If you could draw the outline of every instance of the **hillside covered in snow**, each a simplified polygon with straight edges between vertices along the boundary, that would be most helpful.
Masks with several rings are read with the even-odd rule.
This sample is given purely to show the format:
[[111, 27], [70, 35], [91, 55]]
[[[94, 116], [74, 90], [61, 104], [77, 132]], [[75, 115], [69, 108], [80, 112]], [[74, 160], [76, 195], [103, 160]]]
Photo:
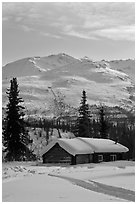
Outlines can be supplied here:
[[22, 59], [8, 64], [2, 67], [2, 78], [3, 98], [2, 96], [3, 108], [4, 108], [7, 102], [6, 91], [10, 84], [10, 79], [13, 77], [17, 77], [19, 85], [21, 96], [24, 100], [25, 106], [28, 112], [30, 111], [34, 112], [38, 110], [42, 115], [42, 112], [49, 111], [51, 102], [54, 98], [50, 88], [51, 86], [53, 91], [54, 89], [55, 95], [59, 90], [65, 97], [66, 103], [74, 107], [78, 107], [80, 102], [81, 95], [83, 88], [87, 92], [88, 102], [91, 105], [98, 104], [102, 103], [109, 107], [118, 106], [129, 111], [134, 112], [134, 104], [135, 72], [135, 61], [130, 59], [126, 60], [103, 61], [94, 61], [86, 57], [79, 59], [75, 58], [63, 53], [56, 55], [52, 55], [44, 57], [39, 57], [39, 56]]

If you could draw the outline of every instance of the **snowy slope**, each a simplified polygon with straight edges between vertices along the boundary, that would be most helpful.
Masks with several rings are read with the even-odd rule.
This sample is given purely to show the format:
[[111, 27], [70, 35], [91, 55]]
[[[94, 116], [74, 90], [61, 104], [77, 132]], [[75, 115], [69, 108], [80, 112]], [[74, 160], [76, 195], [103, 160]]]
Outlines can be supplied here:
[[3, 66], [3, 70], [2, 75], [3, 79], [10, 77], [16, 77], [41, 75], [42, 73], [40, 72], [44, 72], [50, 70], [67, 65], [67, 64], [71, 64], [79, 62], [80, 61], [76, 59], [63, 53], [61, 53], [57, 55], [52, 55], [45, 57], [33, 57], [21, 59]]
[[73, 106], [77, 107], [80, 103], [81, 93], [84, 88], [87, 93], [88, 99], [88, 103], [92, 105], [95, 104], [103, 103], [109, 106], [118, 106], [123, 107], [130, 110], [134, 107], [134, 82], [133, 78], [134, 74], [134, 60], [113, 61], [109, 62], [104, 60], [96, 62], [86, 57], [80, 60], [72, 57], [63, 53], [56, 55], [52, 55], [45, 57], [35, 57], [27, 58], [11, 63], [10, 63], [3, 67], [2, 71], [3, 81], [3, 106], [5, 106], [7, 100], [5, 96], [6, 88], [9, 87], [9, 81], [11, 77], [18, 77], [18, 80], [21, 92], [21, 95], [25, 102], [25, 104], [28, 110], [38, 110], [41, 106], [41, 113], [45, 109], [49, 110], [49, 105], [53, 99], [53, 96], [51, 92], [48, 88], [49, 86], [52, 87], [55, 93], [59, 90], [63, 94], [66, 96], [67, 103]]
[[110, 61], [109, 63], [112, 68], [112, 69], [120, 71], [126, 73], [134, 82], [135, 80], [135, 60], [129, 59], [125, 60], [120, 60]]
[[3, 79], [8, 78], [16, 77], [25, 76], [30, 76], [37, 75], [39, 74], [39, 70], [35, 68], [34, 64], [31, 62], [30, 58], [25, 58], [20, 60], [19, 60], [12, 63], [10, 63], [4, 66], [2, 70], [2, 75]]

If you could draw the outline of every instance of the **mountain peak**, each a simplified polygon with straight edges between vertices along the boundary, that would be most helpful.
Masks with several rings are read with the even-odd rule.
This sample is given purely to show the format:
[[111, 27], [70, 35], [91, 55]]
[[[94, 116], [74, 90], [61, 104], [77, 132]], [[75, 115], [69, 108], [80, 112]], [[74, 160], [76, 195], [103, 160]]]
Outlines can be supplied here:
[[60, 53], [56, 54], [52, 54], [47, 57], [58, 57], [56, 56], [63, 57], [71, 57], [71, 58], [73, 57], [65, 53]]
[[57, 54], [60, 56], [70, 56], [68, 54], [62, 53]]
[[84, 61], [90, 62], [93, 62], [92, 59], [88, 58], [90, 57], [85, 56], [79, 59], [83, 62]]

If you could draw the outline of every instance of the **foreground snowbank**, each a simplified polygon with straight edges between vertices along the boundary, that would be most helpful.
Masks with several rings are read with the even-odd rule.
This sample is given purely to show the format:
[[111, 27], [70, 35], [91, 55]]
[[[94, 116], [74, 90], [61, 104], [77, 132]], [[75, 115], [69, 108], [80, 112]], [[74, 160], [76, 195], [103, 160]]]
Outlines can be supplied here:
[[[133, 201], [135, 185], [135, 174], [134, 162], [124, 161], [119, 161], [115, 162], [111, 162], [96, 164], [87, 164], [71, 166], [47, 165], [43, 165], [41, 164], [37, 165], [31, 162], [23, 163], [19, 162], [3, 163], [3, 193], [3, 201], [19, 201], [17, 202], [26, 201], [35, 201], [39, 202], [42, 201], [49, 202], [47, 201], [58, 202], [69, 202], [74, 201], [81, 202], [79, 201], [88, 202], [97, 202], [126, 201]], [[108, 189], [107, 185], [113, 187], [116, 191], [120, 186], [121, 191], [121, 195], [114, 195], [107, 190]], [[124, 193], [126, 191], [132, 194], [132, 195], [124, 197]], [[102, 190], [98, 186], [101, 182]], [[93, 188], [96, 184], [96, 188], [93, 192]], [[69, 178], [71, 180], [66, 180], [65, 177]], [[76, 184], [80, 181], [80, 185]]]

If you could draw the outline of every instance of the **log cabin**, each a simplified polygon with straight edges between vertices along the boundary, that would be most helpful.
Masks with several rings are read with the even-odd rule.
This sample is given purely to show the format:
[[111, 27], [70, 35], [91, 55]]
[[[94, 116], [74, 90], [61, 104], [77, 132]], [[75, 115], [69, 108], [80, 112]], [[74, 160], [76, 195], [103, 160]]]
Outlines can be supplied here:
[[51, 142], [43, 149], [41, 153], [43, 161], [43, 163], [67, 163], [72, 165], [86, 163], [92, 163], [113, 161], [118, 160], [122, 160], [126, 158], [126, 153], [129, 151], [128, 148], [122, 145], [121, 144], [109, 139], [88, 138], [75, 137], [77, 138], [67, 139], [60, 138]]

